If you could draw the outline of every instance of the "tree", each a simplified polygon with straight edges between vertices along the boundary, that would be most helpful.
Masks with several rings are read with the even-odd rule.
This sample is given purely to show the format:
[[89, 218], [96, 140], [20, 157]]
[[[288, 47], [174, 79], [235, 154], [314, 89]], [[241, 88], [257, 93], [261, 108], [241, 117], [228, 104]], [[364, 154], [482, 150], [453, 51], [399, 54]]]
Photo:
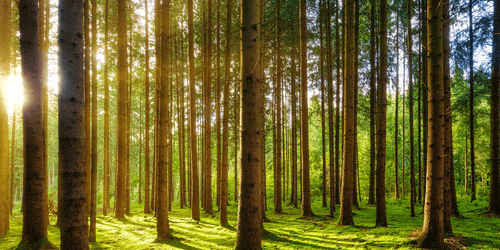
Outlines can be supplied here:
[[82, 52], [83, 54], [83, 39], [81, 35], [83, 11], [81, 2], [66, 0], [59, 2], [59, 13], [66, 13], [59, 18], [59, 56], [60, 82], [59, 103], [59, 138], [60, 168], [61, 191], [59, 204], [61, 237], [61, 249], [73, 248], [84, 249], [89, 249], [88, 240], [88, 221], [86, 209], [87, 205], [86, 190], [86, 159], [84, 115], [85, 111], [84, 100], [84, 74]]
[[331, 7], [331, 2], [328, 0], [326, 6], [325, 25], [326, 23], [327, 63], [327, 92], [328, 121], [329, 153], [330, 187], [330, 216], [334, 215], [336, 201], [335, 200], [335, 170], [334, 139], [334, 116], [333, 101], [334, 103], [333, 94], [333, 68], [332, 63], [331, 28], [331, 12], [335, 10], [335, 8]]
[[212, 21], [212, 1], [208, 0], [208, 9], [207, 7], [208, 15], [208, 26], [206, 30], [206, 38], [207, 43], [206, 54], [206, 61], [205, 65], [206, 70], [205, 83], [205, 113], [205, 159], [204, 163], [205, 169], [205, 186], [204, 184], [205, 192], [205, 212], [208, 214], [213, 215], [212, 197], [212, 187], [211, 183], [212, 175], [212, 170], [211, 164], [212, 160], [211, 151], [211, 106], [212, 80], [211, 76], [212, 41]]
[[471, 201], [476, 200], [475, 167], [475, 144], [474, 121], [474, 71], [473, 48], [474, 39], [473, 34], [472, 7], [472, 0], [469, 0], [468, 10], [469, 16], [469, 88], [470, 92], [469, 97], [470, 95], [469, 106], [469, 118], [470, 140], [470, 154], [471, 176]]
[[345, 41], [346, 55], [344, 67], [345, 75], [345, 84], [344, 88], [345, 92], [345, 97], [344, 108], [345, 116], [344, 135], [343, 160], [344, 164], [342, 178], [342, 194], [339, 219], [339, 225], [352, 225], [354, 224], [352, 212], [353, 170], [355, 164], [354, 159], [354, 152], [355, 144], [354, 140], [355, 136], [354, 131], [355, 102], [354, 59], [355, 50], [354, 45], [354, 14], [355, 0], [348, 0], [345, 4]]
[[165, 240], [171, 237], [168, 216], [168, 207], [170, 196], [168, 192], [167, 180], [168, 166], [168, 132], [168, 122], [169, 118], [168, 111], [168, 94], [170, 89], [168, 75], [167, 71], [169, 66], [169, 48], [168, 46], [170, 42], [170, 1], [163, 1], [161, 7], [161, 74], [159, 94], [160, 109], [159, 120], [159, 132], [158, 136], [159, 140], [159, 144], [157, 178], [157, 216], [157, 241]]
[[375, 0], [370, 0], [371, 8], [371, 15], [370, 38], [370, 174], [369, 191], [368, 204], [375, 204], [375, 174], [376, 154], [375, 135], [376, 137], [375, 126], [376, 100], [376, 90], [375, 49], [375, 13], [376, 11]]
[[442, 248], [444, 244], [443, 205], [443, 185], [444, 169], [443, 164], [444, 144], [443, 131], [444, 119], [443, 76], [443, 19], [442, 4], [437, 0], [427, 0], [427, 25], [428, 29], [427, 38], [427, 51], [429, 88], [428, 95], [429, 102], [428, 113], [429, 137], [427, 146], [428, 148], [428, 160], [425, 203], [424, 214], [424, 224], [420, 236], [416, 239], [419, 246], [425, 248]]
[[308, 116], [307, 79], [307, 44], [306, 25], [307, 21], [306, 10], [306, 0], [300, 0], [300, 13], [299, 17], [300, 21], [300, 57], [301, 101], [301, 147], [302, 193], [302, 216], [312, 216], [310, 190], [309, 157], [309, 144], [308, 121]]
[[500, 13], [500, 1], [494, 0], [494, 6], [493, 37], [492, 56], [491, 63], [492, 63], [491, 86], [491, 113], [490, 117], [491, 121], [490, 134], [490, 194], [489, 211], [498, 215], [500, 214], [500, 179], [499, 175], [500, 157], [500, 88]]
[[281, 135], [281, 92], [282, 70], [281, 47], [281, 5], [280, 0], [277, 0], [276, 3], [276, 68], [276, 84], [275, 88], [276, 102], [276, 126], [274, 130], [276, 131], [276, 161], [274, 190], [275, 196], [275, 213], [282, 213], [282, 166]]
[[97, 155], [97, 140], [98, 142], [97, 133], [97, 69], [96, 65], [97, 37], [97, 0], [92, 0], [92, 146], [91, 144], [92, 150], [91, 181], [91, 196], [90, 219], [90, 223], [89, 242], [96, 242], [96, 228], [97, 206], [97, 164], [98, 160]]
[[[44, 158], [45, 147], [43, 133], [42, 100], [42, 61], [40, 48], [38, 45], [38, 5], [36, 1], [21, 0], [19, 3], [19, 14], [20, 18], [19, 22], [22, 70], [25, 99], [23, 107], [23, 132], [25, 156], [24, 157], [24, 165], [23, 204], [30, 204], [24, 208], [22, 239], [19, 247], [25, 247], [36, 244], [48, 248], [53, 247], [47, 238], [47, 230], [45, 217], [44, 200], [44, 187], [45, 181]], [[0, 218], [3, 222], [5, 218]]]
[[197, 162], [197, 151], [196, 142], [197, 138], [196, 133], [196, 114], [195, 87], [194, 46], [193, 7], [193, 0], [188, 0], [188, 32], [189, 54], [189, 83], [190, 89], [189, 93], [190, 121], [190, 145], [191, 153], [190, 151], [191, 161], [191, 188], [192, 192], [191, 199], [191, 216], [193, 220], [200, 220], [199, 201], [199, 186]]
[[109, 7], [108, 0], [105, 0], [105, 27], [104, 36], [105, 34], [104, 43], [104, 87], [105, 91], [104, 98], [104, 147], [103, 182], [103, 215], [107, 215], [108, 210], [110, 205], [109, 188], [109, 152], [109, 140], [110, 142], [109, 133], [109, 73], [108, 60], [109, 56], [108, 49], [108, 29], [109, 11]]
[[412, 36], [412, 29], [411, 25], [412, 13], [412, 1], [408, 0], [407, 15], [408, 20], [407, 21], [408, 36], [407, 38], [408, 44], [407, 48], [408, 52], [408, 75], [409, 79], [408, 83], [409, 93], [409, 116], [410, 150], [410, 217], [415, 217], [415, 209], [414, 209], [416, 197], [415, 196], [415, 170], [414, 147], [414, 136], [413, 113], [413, 69]]
[[144, 213], [151, 213], [149, 204], [150, 200], [150, 152], [149, 143], [150, 139], [149, 135], [150, 127], [150, 114], [149, 87], [150, 82], [149, 79], [149, 66], [150, 68], [149, 59], [149, 29], [148, 6], [148, 0], [145, 0], [145, 36], [145, 180]]
[[[126, 194], [125, 190], [126, 184], [126, 173], [127, 151], [127, 140], [126, 136], [127, 120], [127, 81], [128, 77], [127, 64], [127, 22], [118, 22], [118, 58], [117, 62], [118, 70], [118, 99], [117, 107], [118, 111], [118, 125], [117, 142], [118, 146], [117, 175], [116, 200], [115, 205], [115, 217], [119, 219], [124, 218], [125, 210], [125, 200]], [[126, 20], [126, 3], [123, 1], [118, 1], [118, 20]]]
[[262, 214], [261, 195], [261, 168], [263, 160], [261, 148], [261, 139], [263, 127], [260, 112], [262, 112], [261, 101], [261, 79], [260, 72], [261, 62], [259, 61], [260, 53], [260, 40], [259, 36], [261, 27], [260, 23], [260, 1], [256, 0], [243, 0], [241, 4], [241, 86], [241, 114], [240, 118], [241, 134], [241, 155], [240, 153], [241, 169], [240, 200], [238, 208], [238, 220], [236, 245], [236, 249], [261, 249]]
[[221, 182], [220, 217], [220, 223], [223, 227], [228, 225], [227, 213], [228, 191], [228, 170], [229, 166], [228, 162], [229, 158], [229, 94], [230, 83], [231, 43], [230, 35], [231, 27], [231, 18], [232, 14], [231, 10], [232, 4], [231, 0], [226, 1], [226, 29], [225, 33], [226, 37], [226, 41], [225, 48], [226, 46], [225, 57], [225, 65], [223, 103], [223, 114], [222, 149]]
[[[10, 200], [9, 197], [9, 189], [8, 185], [9, 173], [9, 168], [8, 161], [9, 157], [8, 142], [8, 114], [7, 109], [8, 105], [7, 100], [7, 80], [10, 73], [10, 46], [11, 32], [9, 23], [11, 22], [11, 18], [10, 14], [11, 10], [11, 0], [2, 0], [0, 3], [0, 22], [4, 24], [0, 28], [0, 53], [3, 55], [0, 58], [0, 136], [1, 140], [0, 153], [0, 179], [2, 184], [0, 184], [0, 215], [4, 216], [0, 220], [0, 238], [4, 238], [5, 230], [9, 229], [9, 215], [11, 214], [13, 205], [12, 200], [12, 191], [13, 185], [10, 186]], [[14, 111], [13, 120], [13, 132], [15, 129], [15, 113]], [[13, 163], [11, 170], [12, 174], [14, 170]], [[14, 131], [12, 142], [14, 146]]]
[[335, 48], [336, 52], [335, 52], [337, 72], [336, 77], [336, 90], [337, 96], [336, 100], [335, 135], [335, 203], [340, 205], [340, 143], [340, 95], [341, 75], [340, 71], [341, 67], [340, 58], [340, 43], [339, 32], [340, 28], [339, 21], [339, 11], [340, 9], [339, 0], [337, 0], [336, 3], [337, 8], [336, 9], [336, 19], [335, 24], [336, 22], [335, 41], [336, 46]]
[[378, 85], [377, 126], [377, 165], [376, 190], [377, 188], [376, 197], [377, 208], [376, 217], [376, 226], [383, 227], [387, 227], [385, 196], [386, 191], [385, 184], [386, 144], [386, 135], [387, 99], [387, 24], [387, 0], [381, 0], [380, 5], [380, 78], [381, 80]]
[[85, 131], [86, 165], [87, 177], [86, 181], [87, 203], [87, 214], [90, 214], [91, 196], [91, 130], [91, 114], [90, 110], [91, 98], [90, 94], [91, 84], [91, 77], [90, 73], [91, 63], [91, 57], [90, 53], [91, 49], [90, 28], [90, 11], [89, 0], [84, 0], [84, 37], [85, 47], [84, 56], [85, 64], [84, 66], [85, 74]]

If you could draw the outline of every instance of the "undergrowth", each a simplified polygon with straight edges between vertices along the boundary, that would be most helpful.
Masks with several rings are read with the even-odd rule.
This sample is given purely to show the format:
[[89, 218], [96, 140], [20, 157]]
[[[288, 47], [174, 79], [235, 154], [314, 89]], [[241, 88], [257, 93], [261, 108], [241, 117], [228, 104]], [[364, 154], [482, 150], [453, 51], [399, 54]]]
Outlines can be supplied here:
[[[300, 208], [285, 205], [282, 214], [275, 214], [270, 201], [267, 216], [270, 221], [265, 223], [266, 233], [262, 239], [263, 249], [410, 249], [415, 247], [407, 243], [416, 236], [421, 228], [423, 219], [421, 203], [416, 206], [416, 218], [409, 217], [409, 206], [408, 199], [388, 199], [387, 204], [388, 228], [374, 228], [376, 206], [363, 205], [360, 209], [353, 210], [355, 226], [337, 226], [339, 205], [334, 218], [328, 217], [329, 209], [321, 207], [319, 200], [313, 204], [314, 217], [302, 218]], [[142, 205], [133, 205], [131, 214], [124, 219], [118, 220], [111, 216], [97, 215], [97, 243], [91, 243], [91, 249], [233, 249], [236, 238], [236, 222], [237, 204], [231, 201], [228, 210], [229, 227], [219, 227], [219, 213], [213, 216], [202, 213], [201, 222], [190, 220], [190, 212], [188, 208], [181, 209], [175, 203], [169, 217], [173, 240], [160, 243], [154, 243], [156, 236], [156, 219], [150, 214], [142, 214]], [[459, 209], [464, 218], [452, 218], [454, 236], [446, 239], [448, 246], [454, 249], [500, 249], [500, 218], [486, 214], [487, 201], [483, 200], [469, 202], [460, 198]], [[11, 218], [10, 230], [6, 232], [6, 237], [0, 240], [0, 249], [12, 249], [21, 241], [22, 225], [22, 214], [17, 210]], [[53, 226], [48, 226], [48, 239], [58, 247], [60, 243], [59, 229]], [[51, 225], [56, 223], [55, 217], [51, 217]]]

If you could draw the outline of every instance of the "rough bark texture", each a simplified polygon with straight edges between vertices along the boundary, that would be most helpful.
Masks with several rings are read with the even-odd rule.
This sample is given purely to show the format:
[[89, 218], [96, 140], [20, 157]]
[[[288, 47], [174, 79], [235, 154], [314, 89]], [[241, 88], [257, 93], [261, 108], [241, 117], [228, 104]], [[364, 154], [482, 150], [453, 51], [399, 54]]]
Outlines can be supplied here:
[[474, 44], [473, 33], [472, 8], [473, 8], [472, 4], [472, 0], [469, 0], [468, 10], [469, 16], [469, 86], [470, 90], [469, 115], [470, 143], [470, 154], [471, 176], [471, 201], [476, 200], [476, 186], [475, 181], [476, 183], [475, 170], [475, 146], [474, 119], [475, 121], [474, 114], [474, 71], [473, 48], [473, 42]]
[[149, 207], [150, 199], [150, 178], [151, 180], [150, 171], [150, 149], [149, 145], [150, 137], [150, 108], [149, 93], [150, 95], [149, 86], [149, 67], [150, 69], [149, 60], [150, 57], [149, 52], [149, 29], [148, 6], [148, 2], [149, 1], [145, 0], [145, 7], [146, 11], [145, 18], [145, 30], [146, 34], [145, 45], [145, 136], [145, 184], [144, 207], [144, 213], [151, 213], [150, 206]]
[[47, 237], [47, 233], [45, 217], [44, 202], [45, 173], [44, 168], [44, 147], [42, 108], [42, 60], [39, 46], [37, 42], [38, 38], [37, 27], [38, 7], [36, 1], [19, 1], [20, 21], [20, 38], [22, 70], [25, 100], [23, 107], [23, 122], [24, 152], [24, 172], [23, 199], [24, 209], [22, 239], [20, 246], [27, 246], [35, 244], [50, 246]]
[[329, 189], [330, 193], [330, 216], [333, 216], [336, 209], [335, 206], [335, 169], [334, 140], [334, 115], [333, 101], [334, 103], [333, 94], [333, 75], [332, 56], [331, 33], [331, 12], [336, 9], [331, 6], [330, 0], [328, 0], [326, 4], [326, 12], [325, 17], [326, 33], [327, 65], [327, 91], [328, 127], [329, 149], [329, 167], [330, 177], [329, 175], [330, 187]]
[[59, 204], [61, 237], [61, 249], [75, 248], [80, 249], [89, 249], [88, 238], [88, 231], [86, 180], [86, 166], [85, 131], [84, 116], [85, 112], [84, 99], [83, 41], [81, 34], [83, 11], [81, 2], [66, 0], [59, 2], [59, 13], [65, 13], [59, 16], [59, 67], [60, 71], [59, 96], [59, 152], [61, 191]]
[[345, 26], [345, 39], [346, 55], [344, 68], [345, 74], [345, 94], [344, 109], [345, 115], [343, 137], [344, 144], [343, 151], [343, 161], [344, 165], [342, 175], [342, 195], [339, 219], [339, 225], [354, 225], [352, 210], [353, 174], [354, 163], [355, 136], [354, 132], [355, 100], [354, 62], [354, 49], [354, 18], [355, 0], [348, 0], [345, 4], [345, 15], [346, 19]]
[[[127, 124], [127, 81], [128, 77], [127, 64], [127, 27], [126, 22], [118, 22], [118, 68], [118, 114], [118, 133], [117, 137], [118, 143], [118, 164], [116, 168], [117, 174], [116, 200], [115, 209], [115, 218], [124, 218], [125, 213], [126, 181], [127, 144], [126, 132]], [[118, 1], [118, 20], [126, 20], [126, 3], [123, 1]]]
[[91, 111], [90, 113], [91, 105], [91, 98], [90, 94], [91, 84], [91, 77], [90, 73], [91, 63], [90, 46], [91, 42], [90, 37], [90, 11], [89, 0], [84, 0], [84, 33], [85, 53], [84, 57], [85, 63], [84, 67], [85, 71], [85, 137], [86, 159], [86, 169], [87, 173], [86, 177], [87, 207], [87, 214], [90, 214], [91, 196], [91, 129], [90, 125], [91, 121]]
[[170, 55], [169, 54], [168, 47], [170, 40], [169, 34], [170, 8], [170, 1], [163, 1], [161, 7], [162, 13], [161, 17], [162, 21], [161, 32], [161, 74], [159, 94], [160, 109], [159, 120], [159, 144], [157, 178], [157, 232], [157, 240], [161, 241], [170, 238], [170, 230], [168, 216], [168, 205], [170, 196], [168, 193], [167, 179], [168, 169], [168, 137], [168, 102], [169, 86], [168, 71]]
[[500, 159], [500, 91], [500, 15], [500, 0], [495, 0], [494, 5], [493, 40], [493, 41], [491, 86], [491, 108], [490, 147], [490, 194], [489, 211], [496, 214], [500, 214], [500, 179], [499, 175]]
[[205, 192], [205, 213], [213, 215], [212, 194], [212, 187], [211, 183], [212, 177], [212, 169], [211, 165], [212, 161], [211, 138], [211, 117], [212, 111], [211, 104], [212, 83], [211, 79], [212, 49], [212, 21], [212, 1], [208, 0], [207, 9], [208, 12], [206, 36], [207, 41], [206, 56], [207, 54], [205, 68], [206, 66], [206, 83], [204, 84], [206, 88], [205, 104], [204, 109], [205, 107], [205, 160], [204, 164], [205, 168], [205, 186], [204, 184]]
[[108, 39], [109, 5], [108, 0], [105, 0], [105, 28], [104, 33], [105, 37], [104, 42], [104, 89], [105, 93], [104, 98], [104, 147], [103, 182], [103, 215], [107, 215], [110, 204], [109, 189], [109, 156], [109, 132], [110, 134], [109, 125], [109, 87], [108, 58]]
[[292, 154], [292, 173], [291, 198], [290, 202], [296, 207], [298, 206], [297, 171], [298, 167], [297, 166], [297, 116], [296, 118], [297, 110], [297, 105], [296, 74], [296, 46], [292, 46], [291, 50], [291, 103], [291, 119], [292, 119], [291, 123], [292, 127], [291, 131], [292, 135], [292, 150], [291, 148]]
[[443, 185], [444, 169], [443, 165], [444, 145], [444, 106], [443, 83], [443, 25], [442, 6], [439, 0], [428, 0], [427, 9], [427, 24], [429, 29], [427, 36], [427, 51], [429, 88], [428, 95], [429, 100], [428, 129], [428, 165], [424, 214], [424, 222], [421, 234], [417, 239], [419, 246], [426, 248], [440, 248], [444, 246], [443, 207]]
[[282, 161], [281, 140], [282, 136], [281, 131], [282, 130], [281, 123], [281, 93], [282, 71], [281, 46], [281, 13], [280, 15], [281, 7], [280, 0], [277, 0], [276, 3], [276, 68], [276, 84], [275, 88], [276, 102], [276, 127], [272, 130], [276, 130], [276, 161], [274, 190], [275, 196], [275, 213], [282, 213]]
[[260, 95], [261, 89], [260, 63], [259, 59], [260, 55], [260, 40], [259, 36], [260, 24], [260, 4], [258, 0], [243, 0], [241, 4], [241, 78], [242, 82], [240, 95], [241, 109], [240, 123], [241, 129], [241, 152], [240, 156], [241, 164], [241, 179], [240, 200], [238, 208], [238, 220], [237, 230], [236, 249], [261, 249], [262, 214], [261, 197], [261, 169], [263, 158], [261, 148], [261, 139], [263, 128], [261, 112], [263, 112], [261, 105]]
[[223, 100], [222, 137], [222, 151], [221, 178], [220, 217], [220, 223], [223, 227], [228, 225], [227, 213], [228, 193], [228, 179], [229, 157], [229, 104], [230, 75], [231, 51], [230, 53], [231, 43], [231, 38], [230, 34], [231, 30], [231, 21], [232, 11], [231, 0], [228, 0], [226, 4], [226, 29], [225, 33], [226, 37], [225, 52], [225, 66], [224, 79]]
[[200, 220], [199, 199], [199, 183], [197, 163], [197, 151], [196, 142], [197, 138], [196, 133], [196, 119], [195, 82], [194, 47], [193, 8], [193, 0], [188, 0], [188, 26], [189, 60], [189, 83], [190, 89], [189, 93], [190, 118], [190, 139], [191, 172], [191, 188], [192, 192], [191, 199], [191, 216], [193, 220]]
[[381, 0], [380, 3], [380, 81], [378, 85], [377, 126], [377, 168], [376, 199], [377, 207], [376, 216], [376, 226], [381, 227], [387, 227], [386, 207], [385, 196], [386, 190], [385, 186], [386, 144], [386, 135], [387, 99], [387, 24], [387, 0]]
[[407, 26], [408, 38], [407, 36], [408, 44], [407, 48], [408, 52], [408, 72], [409, 104], [409, 127], [410, 149], [410, 217], [415, 217], [415, 202], [416, 198], [415, 185], [415, 167], [414, 144], [414, 136], [413, 113], [413, 68], [412, 37], [412, 29], [411, 25], [412, 11], [412, 1], [409, 0], [407, 8]]
[[443, 219], [444, 227], [444, 232], [447, 234], [453, 234], [451, 219], [452, 212], [451, 185], [452, 180], [451, 175], [453, 164], [452, 126], [451, 103], [451, 94], [450, 71], [450, 47], [449, 43], [450, 39], [449, 32], [450, 32], [449, 25], [449, 5], [446, 1], [442, 7], [443, 13], [443, 86], [444, 110], [444, 160], [443, 158], [444, 166], [443, 194], [444, 202]]
[[300, 57], [301, 101], [301, 135], [301, 167], [302, 172], [301, 176], [302, 182], [302, 216], [311, 216], [312, 214], [311, 206], [310, 187], [309, 160], [309, 151], [308, 116], [307, 79], [307, 42], [306, 25], [307, 21], [306, 10], [306, 0], [301, 0], [300, 3]]
[[90, 223], [89, 242], [96, 242], [96, 228], [97, 206], [97, 165], [98, 161], [97, 154], [97, 140], [98, 142], [97, 133], [97, 74], [96, 60], [97, 42], [97, 0], [92, 0], [92, 143], [91, 148], [92, 152], [91, 177], [91, 198], [90, 219]]
[[[335, 203], [340, 205], [340, 95], [341, 75], [340, 71], [341, 67], [340, 58], [340, 43], [339, 32], [340, 28], [339, 21], [339, 10], [336, 10], [336, 19], [335, 24], [336, 22], [335, 41], [336, 46], [335, 48], [336, 52], [335, 52], [337, 72], [336, 77], [336, 91], [337, 95], [336, 99], [335, 130], [335, 191]], [[337, 9], [340, 9], [339, 4], [339, 0], [336, 0]]]
[[368, 204], [375, 204], [375, 175], [376, 153], [375, 136], [376, 138], [375, 125], [376, 101], [377, 90], [376, 90], [375, 49], [375, 13], [376, 11], [375, 0], [370, 0], [371, 8], [371, 16], [370, 39], [370, 174], [369, 189]]

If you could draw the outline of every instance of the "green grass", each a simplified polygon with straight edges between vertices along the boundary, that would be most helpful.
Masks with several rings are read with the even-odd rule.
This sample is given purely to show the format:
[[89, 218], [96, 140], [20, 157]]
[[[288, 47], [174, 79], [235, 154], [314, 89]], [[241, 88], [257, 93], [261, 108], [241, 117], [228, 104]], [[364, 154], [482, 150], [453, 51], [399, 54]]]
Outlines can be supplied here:
[[[262, 243], [264, 249], [409, 249], [415, 247], [406, 243], [418, 233], [423, 221], [422, 206], [417, 204], [416, 210], [417, 216], [413, 218], [409, 218], [409, 204], [407, 199], [392, 200], [388, 198], [387, 212], [389, 228], [374, 228], [375, 222], [375, 207], [364, 205], [358, 210], [353, 210], [356, 226], [337, 226], [338, 208], [334, 218], [327, 217], [329, 209], [321, 207], [321, 203], [317, 202], [313, 203], [313, 211], [317, 216], [309, 218], [301, 218], [299, 209], [284, 205], [283, 214], [274, 214], [271, 203], [268, 209], [267, 216], [271, 221], [264, 224], [268, 233], [263, 236]], [[170, 226], [175, 239], [164, 243], [153, 243], [156, 237], [156, 218], [143, 214], [140, 206], [136, 205], [133, 209], [131, 215], [122, 220], [118, 220], [111, 216], [98, 215], [97, 220], [97, 243], [90, 244], [92, 249], [228, 249], [234, 248], [236, 237], [236, 214], [237, 208], [234, 202], [230, 202], [228, 219], [231, 227], [227, 228], [219, 226], [219, 213], [214, 216], [202, 214], [201, 221], [197, 222], [190, 219], [190, 209], [180, 209], [175, 203], [173, 211], [169, 213]], [[472, 203], [460, 199], [459, 208], [464, 218], [452, 218], [454, 232], [457, 237], [446, 240], [455, 249], [500, 249], [500, 218], [484, 214], [487, 204], [485, 200], [476, 201]], [[15, 212], [11, 219], [11, 229], [7, 232], [6, 237], [0, 240], [0, 249], [8, 249], [13, 248], [21, 241], [22, 223], [22, 214]], [[53, 226], [49, 226], [49, 240], [59, 247], [60, 241], [59, 229]], [[50, 222], [55, 225], [55, 219]]]

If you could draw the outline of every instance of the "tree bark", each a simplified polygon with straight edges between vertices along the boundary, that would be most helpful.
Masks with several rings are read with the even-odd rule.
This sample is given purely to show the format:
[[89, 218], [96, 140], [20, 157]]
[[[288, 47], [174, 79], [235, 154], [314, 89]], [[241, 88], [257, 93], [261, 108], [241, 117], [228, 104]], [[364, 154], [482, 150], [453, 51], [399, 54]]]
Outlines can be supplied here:
[[105, 12], [104, 49], [104, 93], [105, 91], [104, 98], [104, 150], [103, 179], [103, 215], [107, 215], [110, 204], [109, 201], [109, 156], [109, 119], [109, 87], [108, 58], [108, 27], [109, 9], [108, 0], [106, 0], [105, 5]]
[[344, 128], [343, 134], [344, 132], [343, 162], [344, 164], [342, 178], [342, 194], [339, 225], [354, 225], [352, 210], [353, 174], [354, 163], [355, 136], [354, 131], [355, 101], [355, 77], [354, 56], [355, 52], [354, 41], [355, 36], [354, 25], [355, 0], [348, 0], [345, 4], [345, 16], [346, 20], [345, 25], [345, 39], [346, 55], [344, 67], [345, 75], [345, 94], [344, 109], [345, 113]]
[[385, 196], [386, 190], [385, 186], [386, 144], [386, 134], [387, 126], [386, 122], [387, 112], [387, 58], [387, 0], [381, 0], [380, 3], [380, 81], [378, 85], [378, 102], [377, 109], [378, 107], [377, 122], [377, 166], [376, 201], [377, 205], [376, 218], [376, 227], [387, 227], [386, 207]]
[[236, 249], [261, 249], [262, 212], [261, 199], [261, 168], [263, 160], [261, 153], [261, 139], [263, 128], [261, 112], [263, 112], [261, 105], [261, 81], [260, 70], [261, 62], [259, 61], [260, 51], [260, 40], [259, 36], [260, 24], [260, 4], [258, 0], [243, 0], [241, 6], [241, 79], [242, 83], [241, 88], [241, 111], [242, 111], [240, 123], [242, 129], [241, 138], [241, 164], [242, 168], [241, 177], [241, 183], [240, 202], [238, 208], [238, 223], [237, 230]]
[[281, 48], [281, 12], [281, 5], [280, 0], [277, 0], [276, 3], [276, 85], [275, 89], [276, 101], [276, 126], [274, 130], [276, 131], [276, 158], [275, 181], [274, 185], [275, 201], [275, 213], [282, 213], [282, 154], [281, 141], [282, 136], [281, 129], [282, 131], [281, 122], [281, 93], [282, 71]]
[[408, 72], [409, 104], [409, 120], [410, 154], [410, 217], [415, 217], [415, 202], [416, 198], [415, 181], [415, 168], [414, 145], [414, 136], [413, 113], [413, 68], [412, 37], [412, 29], [411, 25], [412, 13], [412, 4], [411, 0], [408, 0], [407, 4], [407, 27], [408, 37], [407, 35], [408, 43], [407, 49], [408, 51]]
[[473, 46], [474, 40], [473, 35], [472, 4], [472, 0], [469, 0], [468, 13], [469, 11], [469, 86], [470, 90], [469, 115], [470, 142], [470, 153], [471, 175], [471, 201], [476, 200], [475, 167], [475, 149], [474, 116], [474, 71], [473, 50]]
[[376, 153], [376, 148], [375, 139], [376, 135], [375, 128], [375, 123], [376, 105], [377, 101], [376, 98], [377, 92], [376, 85], [375, 44], [375, 13], [376, 11], [375, 0], [371, 0], [371, 16], [370, 39], [370, 172], [369, 191], [368, 204], [375, 204], [375, 175]]
[[86, 162], [86, 169], [87, 173], [86, 177], [87, 207], [87, 214], [90, 215], [91, 195], [91, 125], [91, 105], [91, 98], [90, 94], [91, 84], [91, 77], [90, 73], [91, 67], [91, 57], [90, 52], [91, 48], [90, 31], [90, 11], [89, 0], [84, 0], [84, 35], [85, 49], [84, 53], [85, 67], [84, 65], [85, 73], [85, 134]]
[[493, 40], [492, 47], [492, 64], [491, 87], [491, 96], [490, 135], [490, 192], [489, 211], [498, 215], [500, 214], [500, 179], [499, 175], [500, 157], [500, 99], [500, 30], [500, 0], [494, 0]]
[[197, 151], [196, 142], [197, 138], [196, 131], [196, 119], [195, 82], [194, 47], [193, 8], [193, 0], [188, 0], [188, 28], [189, 72], [189, 89], [190, 125], [190, 138], [191, 174], [191, 218], [194, 220], [200, 220], [199, 199], [199, 183], [197, 163]]
[[427, 174], [425, 203], [423, 228], [420, 235], [417, 239], [419, 246], [425, 248], [442, 248], [444, 244], [443, 209], [443, 190], [444, 164], [442, 155], [444, 155], [444, 107], [443, 84], [443, 25], [442, 6], [439, 0], [428, 0], [427, 7], [427, 25], [429, 29], [427, 36], [427, 51], [429, 88], [428, 95], [429, 99], [428, 120], [429, 127], [428, 149], [428, 169]]
[[88, 228], [86, 186], [86, 170], [85, 125], [84, 121], [85, 109], [84, 89], [83, 48], [83, 39], [81, 35], [83, 11], [81, 2], [65, 0], [59, 3], [59, 13], [64, 13], [59, 19], [59, 67], [61, 77], [59, 95], [59, 147], [60, 179], [61, 193], [59, 202], [61, 238], [61, 249], [75, 248], [82, 249], [89, 249], [88, 238]]
[[[116, 190], [117, 195], [115, 207], [115, 217], [119, 219], [124, 217], [125, 213], [126, 183], [126, 173], [127, 151], [127, 137], [126, 139], [127, 131], [126, 132], [127, 124], [127, 81], [128, 77], [127, 64], [127, 22], [119, 22], [118, 27], [118, 103], [118, 151], [117, 182]], [[126, 20], [126, 3], [123, 1], [118, 1], [118, 20]]]
[[339, 30], [340, 32], [339, 17], [339, 13], [340, 9], [339, 0], [337, 0], [336, 3], [337, 7], [335, 11], [336, 11], [336, 28], [335, 35], [336, 65], [337, 69], [336, 80], [336, 91], [337, 95], [336, 99], [335, 132], [335, 193], [335, 204], [340, 204], [340, 97], [341, 73], [340, 45]]
[[331, 34], [331, 12], [337, 10], [331, 6], [331, 1], [327, 0], [325, 12], [326, 12], [325, 19], [326, 31], [327, 65], [327, 96], [328, 120], [329, 156], [329, 168], [330, 174], [329, 178], [330, 184], [330, 212], [329, 216], [333, 216], [336, 209], [335, 206], [335, 171], [334, 138], [334, 114], [333, 101], [334, 103], [333, 94], [333, 74], [332, 57]]
[[92, 0], [92, 68], [92, 121], [92, 136], [91, 149], [92, 153], [91, 176], [91, 198], [90, 219], [90, 223], [89, 242], [96, 242], [96, 228], [97, 206], [97, 165], [98, 161], [97, 154], [97, 87], [97, 69], [96, 65], [97, 61], [96, 59], [97, 43], [97, 0]]
[[149, 71], [150, 65], [149, 61], [150, 57], [149, 52], [149, 27], [148, 4], [148, 0], [145, 0], [145, 36], [145, 99], [145, 155], [145, 184], [144, 207], [144, 213], [151, 213], [150, 208], [150, 178], [151, 180], [150, 171], [150, 150], [149, 146], [150, 138], [150, 102], [149, 94], [150, 96], [150, 89]]

